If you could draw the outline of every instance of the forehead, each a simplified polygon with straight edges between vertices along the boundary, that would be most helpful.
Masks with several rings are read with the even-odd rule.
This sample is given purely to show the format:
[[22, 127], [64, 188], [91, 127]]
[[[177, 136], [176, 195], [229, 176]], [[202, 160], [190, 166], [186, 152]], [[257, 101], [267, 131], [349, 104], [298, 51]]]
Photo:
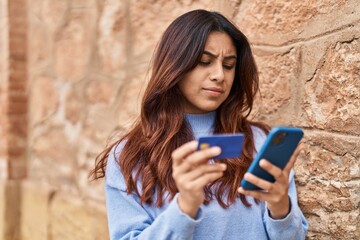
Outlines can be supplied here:
[[231, 38], [227, 33], [221, 32], [211, 32], [208, 37], [205, 46], [205, 50], [208, 51], [212, 52], [216, 54], [231, 55], [236, 55], [236, 48]]

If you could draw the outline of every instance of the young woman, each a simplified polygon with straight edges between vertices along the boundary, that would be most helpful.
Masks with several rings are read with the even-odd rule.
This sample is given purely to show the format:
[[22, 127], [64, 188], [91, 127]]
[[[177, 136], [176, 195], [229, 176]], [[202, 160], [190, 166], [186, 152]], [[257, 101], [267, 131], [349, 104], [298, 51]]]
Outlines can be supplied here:
[[[202, 10], [195, 10], [178, 17], [167, 29], [163, 35], [154, 56], [150, 80], [143, 98], [140, 117], [129, 132], [98, 156], [95, 168], [92, 172], [94, 179], [106, 176], [106, 198], [111, 239], [304, 239], [307, 231], [307, 223], [298, 205], [292, 167], [299, 151], [294, 154], [285, 169], [281, 170], [266, 160], [262, 160], [261, 166], [276, 178], [276, 183], [271, 183], [245, 173], [256, 153], [264, 142], [268, 128], [264, 124], [253, 122], [247, 119], [252, 109], [254, 97], [258, 89], [258, 74], [249, 44], [246, 38], [232, 23], [219, 13]], [[240, 158], [236, 158], [208, 161], [222, 151], [217, 146], [196, 152], [198, 137], [218, 133], [238, 133], [244, 133], [245, 137], [244, 147]], [[240, 186], [240, 182], [244, 177], [252, 183], [267, 191], [244, 191]]]

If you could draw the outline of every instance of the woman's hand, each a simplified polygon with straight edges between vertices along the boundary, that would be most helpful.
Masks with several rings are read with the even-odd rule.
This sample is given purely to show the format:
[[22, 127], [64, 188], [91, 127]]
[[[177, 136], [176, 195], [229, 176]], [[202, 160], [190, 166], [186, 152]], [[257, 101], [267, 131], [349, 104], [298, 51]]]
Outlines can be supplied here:
[[289, 176], [290, 172], [293, 167], [296, 160], [302, 148], [299, 145], [291, 157], [289, 161], [283, 170], [272, 164], [268, 160], [262, 159], [258, 165], [268, 172], [275, 178], [275, 182], [273, 183], [267, 181], [257, 177], [253, 174], [247, 173], [244, 176], [245, 179], [251, 183], [263, 189], [264, 191], [244, 190], [241, 186], [238, 190], [238, 192], [255, 198], [262, 201], [266, 201], [271, 217], [275, 219], [280, 219], [286, 217], [290, 210], [290, 201], [288, 196], [289, 182]]
[[173, 163], [172, 167], [173, 171], [172, 175], [179, 191], [178, 203], [181, 210], [193, 218], [195, 217], [201, 204], [204, 202], [204, 192], [203, 190], [206, 185], [214, 181], [222, 176], [223, 172], [226, 168], [226, 164], [221, 163], [209, 164], [208, 160], [220, 154], [222, 150], [218, 147], [208, 148], [200, 151], [196, 151], [198, 143], [197, 141], [193, 141], [186, 143], [173, 151], [172, 156]]

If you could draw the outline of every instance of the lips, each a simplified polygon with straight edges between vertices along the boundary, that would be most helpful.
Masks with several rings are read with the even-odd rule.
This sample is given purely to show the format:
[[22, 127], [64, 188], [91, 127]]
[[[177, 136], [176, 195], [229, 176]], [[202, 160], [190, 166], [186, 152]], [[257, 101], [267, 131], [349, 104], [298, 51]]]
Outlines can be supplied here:
[[208, 88], [203, 88], [204, 90], [212, 92], [220, 93], [224, 93], [225, 91], [221, 88], [214, 87], [210, 87]]
[[222, 96], [225, 91], [221, 88], [215, 87], [207, 87], [202, 89], [204, 90], [204, 91], [208, 97], [213, 98], [217, 98], [221, 96]]

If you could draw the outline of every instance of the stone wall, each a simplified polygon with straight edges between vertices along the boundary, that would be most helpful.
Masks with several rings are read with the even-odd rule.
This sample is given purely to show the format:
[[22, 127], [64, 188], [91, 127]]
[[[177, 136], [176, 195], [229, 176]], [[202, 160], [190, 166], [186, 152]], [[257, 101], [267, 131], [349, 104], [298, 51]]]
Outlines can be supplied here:
[[0, 67], [0, 139], [0, 195], [1, 199], [0, 210], [0, 236], [9, 239], [19, 239], [20, 233], [18, 226], [20, 225], [21, 213], [21, 183], [26, 177], [27, 153], [27, 137], [28, 133], [27, 122], [28, 99], [27, 88], [27, 22], [26, 14], [27, 10], [25, 0], [18, 0], [16, 1], [1, 1], [0, 8], [0, 25], [1, 33], [0, 48], [1, 52]]
[[[172, 20], [188, 10], [202, 8], [219, 11], [233, 20], [251, 40], [260, 73], [261, 95], [257, 99], [253, 117], [273, 125], [287, 125], [302, 127], [305, 130], [305, 148], [307, 153], [298, 159], [296, 166], [299, 202], [310, 224], [308, 239], [360, 239], [360, 4], [358, 0], [265, 1], [265, 0], [0, 0], [0, 239], [108, 239], [103, 182], [88, 182], [88, 171], [93, 167], [95, 157], [109, 141], [128, 128], [139, 112], [139, 103], [146, 82], [147, 69], [153, 50], [162, 33]], [[19, 124], [21, 127], [11, 128], [8, 125], [12, 113], [7, 106], [18, 106], [21, 114], [27, 115]], [[15, 77], [23, 81], [18, 87], [20, 92], [27, 94], [19, 100], [8, 95]], [[14, 69], [11, 54], [25, 63]], [[10, 151], [6, 147], [15, 141], [20, 150]], [[20, 39], [12, 29], [22, 29], [25, 37]], [[16, 54], [19, 49], [27, 49], [19, 59]], [[14, 9], [27, 9], [20, 14], [13, 14]], [[14, 48], [21, 41], [21, 48]]]

